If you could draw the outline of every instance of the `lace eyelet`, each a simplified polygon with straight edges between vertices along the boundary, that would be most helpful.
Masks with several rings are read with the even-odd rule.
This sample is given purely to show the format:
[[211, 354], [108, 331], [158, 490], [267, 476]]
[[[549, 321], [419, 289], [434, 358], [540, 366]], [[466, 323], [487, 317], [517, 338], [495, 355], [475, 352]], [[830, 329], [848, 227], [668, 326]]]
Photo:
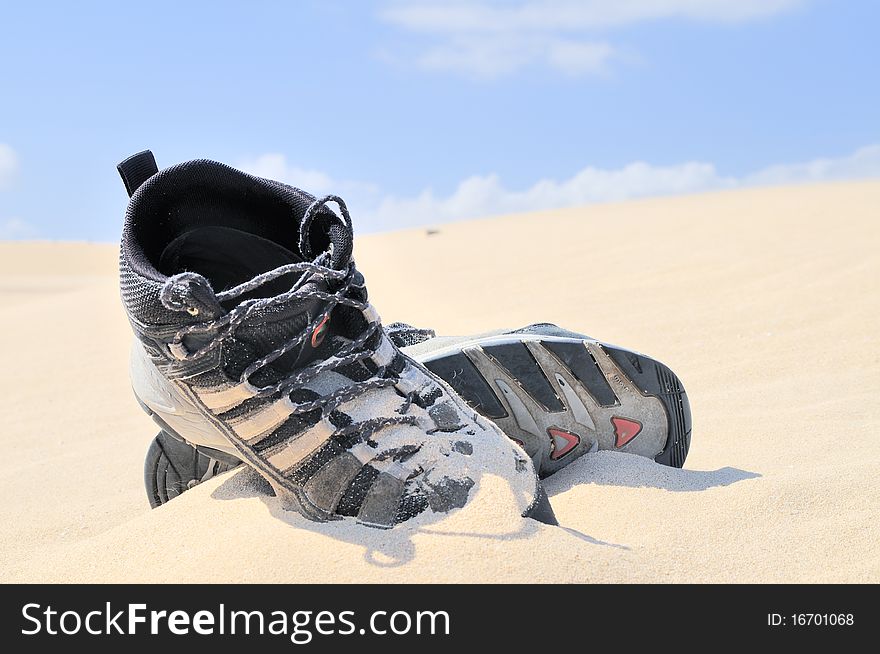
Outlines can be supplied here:
[[199, 313], [199, 309], [195, 307], [187, 307], [186, 310], [187, 313], [192, 316], [197, 316]]
[[180, 361], [184, 361], [189, 356], [189, 352], [182, 342], [172, 342], [168, 344], [168, 349], [172, 356], [176, 359]]

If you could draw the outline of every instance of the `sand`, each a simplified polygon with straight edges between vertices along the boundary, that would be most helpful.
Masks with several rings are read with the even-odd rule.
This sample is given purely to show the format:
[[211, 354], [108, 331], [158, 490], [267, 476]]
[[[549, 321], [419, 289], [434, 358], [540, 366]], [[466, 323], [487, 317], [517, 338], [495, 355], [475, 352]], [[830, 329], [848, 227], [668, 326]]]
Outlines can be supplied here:
[[880, 562], [880, 181], [727, 192], [615, 204], [441, 225], [433, 236], [423, 229], [359, 237], [354, 252], [385, 322], [403, 320], [457, 334], [548, 320], [652, 355], [670, 365], [686, 384], [694, 414], [693, 445], [684, 470], [670, 469], [632, 455], [604, 453], [582, 458], [546, 482], [561, 528], [510, 517], [504, 480], [484, 476], [472, 504], [440, 521], [387, 532], [345, 523], [315, 524], [279, 509], [258, 477], [242, 469], [209, 481], [156, 510], [149, 509], [142, 484], [142, 456], [156, 429], [131, 397], [126, 373], [129, 330], [118, 300], [114, 245], [0, 242], [0, 332], [4, 423], [0, 475], [0, 581], [127, 582], [253, 581], [257, 582], [408, 581], [879, 582]]

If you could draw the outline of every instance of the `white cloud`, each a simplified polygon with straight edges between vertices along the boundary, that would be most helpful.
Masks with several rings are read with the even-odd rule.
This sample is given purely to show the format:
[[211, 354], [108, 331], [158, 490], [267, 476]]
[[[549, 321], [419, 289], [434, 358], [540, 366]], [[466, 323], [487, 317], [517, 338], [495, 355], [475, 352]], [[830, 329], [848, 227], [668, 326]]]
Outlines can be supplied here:
[[692, 193], [752, 186], [880, 177], [880, 144], [863, 147], [848, 155], [836, 158], [815, 159], [809, 162], [771, 166], [741, 177], [721, 175], [711, 163], [691, 162], [668, 166], [654, 166], [640, 161], [617, 169], [585, 168], [568, 179], [558, 180], [549, 179], [541, 180], [522, 190], [507, 189], [497, 175], [473, 176], [462, 181], [450, 196], [439, 196], [429, 189], [414, 197], [385, 196], [372, 210], [361, 215], [360, 224], [368, 226], [369, 231], [379, 231], [493, 215], [525, 212], [639, 198]]
[[245, 159], [238, 163], [237, 167], [254, 175], [284, 182], [318, 196], [329, 194], [364, 196], [372, 196], [378, 193], [378, 187], [373, 184], [352, 180], [343, 180], [335, 179], [323, 172], [291, 165], [285, 155], [277, 153], [266, 153], [253, 158]]
[[639, 22], [662, 19], [684, 19], [720, 23], [733, 23], [769, 17], [787, 11], [804, 4], [804, 0], [614, 0], [531, 0], [514, 3], [508, 2], [435, 1], [430, 0], [423, 2], [392, 3], [379, 14], [388, 22], [410, 30], [431, 33], [593, 30], [620, 27]]
[[[425, 69], [449, 71], [482, 78], [503, 76], [531, 65], [545, 66], [572, 75], [602, 73], [615, 48], [596, 36], [597, 32], [651, 20], [674, 19], [718, 23], [735, 23], [770, 17], [802, 5], [805, 0], [615, 0], [527, 0], [514, 3], [491, 1], [476, 2], [427, 0], [422, 2], [393, 2], [380, 11], [380, 18], [404, 31], [420, 35], [418, 54], [398, 57]], [[425, 35], [437, 42], [424, 45]]]
[[532, 64], [549, 66], [570, 75], [593, 74], [602, 72], [613, 51], [609, 44], [602, 42], [586, 42], [555, 37], [542, 34], [493, 34], [455, 36], [448, 41], [428, 48], [416, 58], [415, 62], [419, 67], [429, 70], [454, 72], [477, 78], [493, 78], [508, 74]]
[[0, 189], [8, 188], [17, 174], [18, 170], [18, 157], [12, 147], [4, 143], [0, 142]]
[[32, 225], [19, 218], [11, 218], [0, 222], [0, 240], [7, 240], [28, 239], [36, 237], [37, 231]]
[[837, 158], [819, 158], [802, 163], [776, 165], [768, 167], [745, 177], [744, 183], [748, 185], [778, 185], [811, 181], [827, 181], [876, 177], [880, 177], [880, 143], [861, 148], [848, 156]]
[[606, 62], [612, 54], [613, 50], [609, 44], [602, 42], [581, 42], [555, 39], [550, 42], [546, 52], [547, 63], [552, 67], [571, 75], [577, 75], [603, 72]]
[[352, 211], [357, 232], [376, 232], [502, 214], [518, 213], [640, 198], [692, 193], [752, 186], [880, 177], [880, 144], [865, 146], [843, 157], [816, 159], [808, 162], [770, 166], [740, 177], [720, 174], [713, 164], [704, 162], [688, 162], [664, 167], [638, 161], [616, 169], [587, 167], [566, 179], [541, 179], [525, 189], [509, 189], [497, 174], [471, 176], [462, 181], [451, 194], [443, 196], [428, 188], [414, 197], [381, 193], [376, 185], [361, 182], [337, 181], [325, 173], [289, 166], [282, 155], [274, 154], [258, 157], [243, 167], [253, 173], [290, 183], [316, 195], [334, 193], [346, 199]]
[[405, 227], [414, 224], [436, 223], [498, 214], [517, 213], [653, 196], [689, 193], [737, 186], [737, 180], [719, 175], [712, 164], [693, 162], [670, 166], [654, 166], [640, 161], [618, 169], [585, 168], [569, 179], [561, 180], [543, 179], [524, 190], [507, 189], [497, 175], [474, 176], [462, 181], [450, 196], [440, 198], [428, 189], [416, 197], [404, 198], [387, 195], [365, 219], [372, 229], [383, 230]]

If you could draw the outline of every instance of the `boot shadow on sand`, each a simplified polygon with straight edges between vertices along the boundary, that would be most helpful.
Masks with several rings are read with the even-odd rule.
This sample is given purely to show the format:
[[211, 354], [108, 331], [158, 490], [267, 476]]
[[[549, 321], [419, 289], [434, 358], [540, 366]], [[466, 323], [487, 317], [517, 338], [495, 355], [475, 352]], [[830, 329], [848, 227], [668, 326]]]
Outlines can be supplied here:
[[727, 466], [713, 471], [699, 471], [661, 465], [647, 458], [622, 452], [600, 451], [580, 459], [558, 473], [544, 480], [545, 489], [550, 497], [563, 493], [580, 484], [594, 484], [602, 486], [622, 486], [634, 488], [654, 488], [676, 492], [697, 492], [730, 485], [745, 480], [760, 478], [761, 474]]

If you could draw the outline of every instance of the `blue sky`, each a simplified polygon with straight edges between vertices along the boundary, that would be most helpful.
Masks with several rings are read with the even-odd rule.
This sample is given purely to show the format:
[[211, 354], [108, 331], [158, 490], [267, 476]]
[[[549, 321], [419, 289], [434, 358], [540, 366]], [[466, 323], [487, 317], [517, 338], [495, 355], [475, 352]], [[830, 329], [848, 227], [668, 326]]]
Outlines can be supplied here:
[[136, 150], [152, 148], [161, 166], [197, 157], [213, 158], [320, 193], [338, 192], [350, 200], [358, 233], [499, 213], [758, 184], [880, 176], [880, 86], [878, 82], [880, 3], [869, 0], [688, 0], [403, 2], [389, 1], [190, 2], [154, 0], [148, 3], [94, 2], [0, 2], [0, 238], [38, 238], [116, 241], [126, 200], [114, 164]]

